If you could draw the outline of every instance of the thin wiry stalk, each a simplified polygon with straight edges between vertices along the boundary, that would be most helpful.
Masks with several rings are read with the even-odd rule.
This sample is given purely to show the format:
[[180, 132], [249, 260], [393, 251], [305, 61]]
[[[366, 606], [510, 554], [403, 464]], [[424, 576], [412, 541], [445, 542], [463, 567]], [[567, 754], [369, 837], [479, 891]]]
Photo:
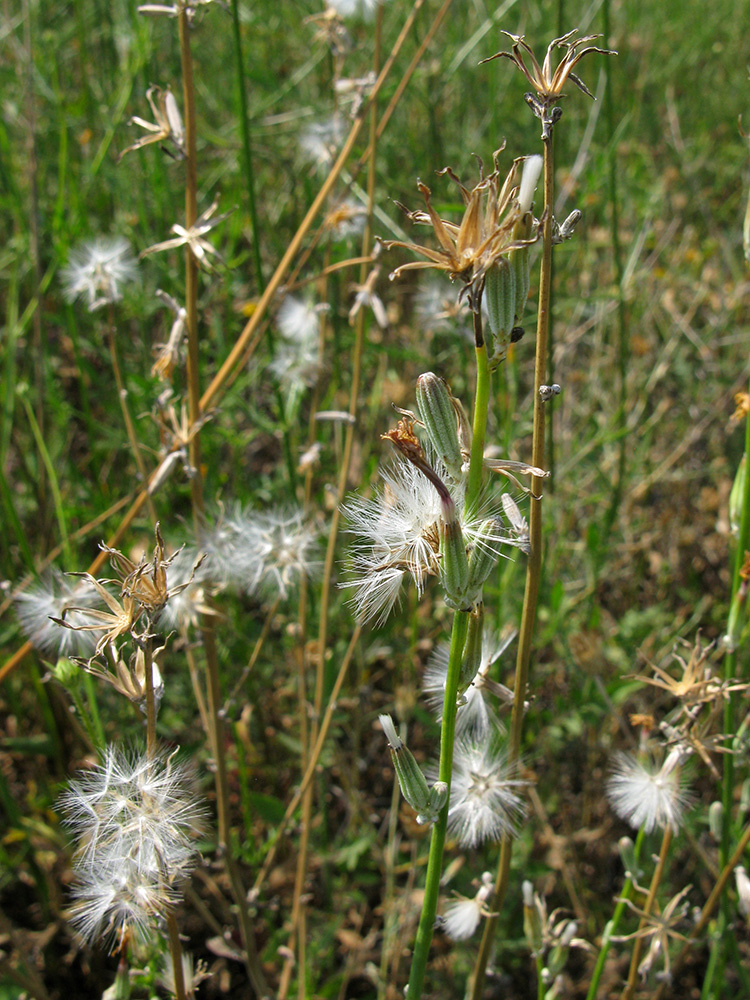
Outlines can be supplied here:
[[[530, 552], [527, 563], [526, 581], [518, 645], [514, 685], [514, 698], [508, 744], [508, 763], [511, 768], [519, 763], [526, 691], [528, 682], [531, 649], [542, 564], [542, 493], [544, 480], [532, 476], [531, 485], [529, 528]], [[551, 296], [552, 231], [554, 195], [554, 169], [552, 141], [550, 136], [543, 141], [544, 157], [544, 225], [538, 307], [534, 383], [534, 404], [532, 454], [531, 465], [543, 468], [545, 451], [545, 408], [538, 388], [546, 382], [548, 347], [548, 325]], [[497, 921], [486, 920], [470, 987], [469, 1000], [481, 999]], [[502, 840], [494, 893], [489, 908], [494, 914], [500, 911], [507, 891], [512, 851], [512, 838], [506, 833]]]
[[174, 994], [177, 1000], [186, 1000], [185, 983], [182, 962], [182, 951], [177, 923], [173, 910], [169, 908], [166, 919], [171, 960], [173, 969], [174, 987]]
[[[734, 562], [730, 603], [730, 615], [738, 614], [741, 601], [742, 571], [750, 541], [750, 446], [750, 409], [745, 421], [745, 447], [744, 452], [745, 472], [740, 511], [740, 521]], [[722, 826], [719, 850], [719, 861], [723, 868], [729, 859], [735, 784], [734, 754], [728, 753], [723, 755], [722, 792]], [[711, 959], [715, 959], [717, 953], [724, 954], [728, 934], [732, 934], [729, 903], [726, 897], [722, 900], [722, 908], [719, 920], [721, 933], [711, 939]], [[729, 625], [727, 630], [731, 635], [731, 644], [728, 648], [724, 660], [724, 680], [729, 686], [735, 677], [737, 668], [737, 637], [740, 632], [739, 624]], [[736, 693], [731, 691], [724, 704], [723, 721], [723, 732], [735, 733]], [[707, 975], [709, 986], [718, 962], [711, 961]]]
[[[344, 451], [339, 474], [337, 501], [332, 514], [328, 538], [321, 591], [316, 663], [316, 673], [312, 723], [309, 736], [311, 749], [318, 739], [318, 726], [323, 702], [329, 606], [333, 569], [340, 516], [340, 507], [346, 492], [354, 440], [355, 422], [347, 426]], [[299, 977], [300, 984], [304, 981], [305, 969], [299, 962], [302, 945], [299, 932], [300, 901], [307, 873], [307, 857], [314, 788], [309, 784], [302, 800], [301, 834], [292, 913], [292, 937], [297, 930]], [[369, 145], [372, 149], [368, 174], [367, 192], [368, 196], [367, 217], [362, 239], [360, 283], [364, 285], [367, 275], [367, 262], [372, 246], [372, 216], [374, 203], [377, 132], [377, 101], [373, 96], [369, 108]], [[358, 409], [366, 315], [364, 308], [356, 314], [349, 409], [350, 416], [355, 417]], [[376, 74], [380, 67], [383, 9], [381, 5], [377, 14], [373, 60]], [[291, 973], [291, 960], [284, 964], [279, 992], [279, 1000], [283, 1000]]]
[[[215, 762], [219, 851], [223, 857], [237, 907], [248, 977], [257, 995], [265, 995], [267, 989], [246, 904], [246, 894], [231, 850], [229, 797], [222, 720], [220, 715], [221, 699], [218, 656], [213, 625], [208, 616], [203, 616], [202, 624], [207, 680], [207, 711], [209, 722], [209, 737]], [[185, 201], [185, 225], [187, 229], [194, 225], [197, 215], [197, 175], [195, 101], [192, 58], [187, 10], [183, 1], [178, 17], [184, 108], [186, 176]], [[187, 370], [189, 419], [192, 428], [199, 422], [202, 414], [199, 374], [197, 287], [197, 262], [189, 246], [185, 247], [186, 270], [185, 302], [188, 343]], [[202, 480], [200, 434], [196, 433], [189, 437], [189, 460], [196, 473], [190, 480], [193, 517], [197, 535], [204, 512]]]
[[233, 35], [237, 73], [238, 103], [238, 116], [242, 140], [242, 150], [244, 165], [244, 173], [248, 198], [253, 246], [253, 257], [257, 288], [260, 295], [264, 287], [264, 282], [260, 251], [260, 229], [258, 220], [255, 191], [255, 179], [247, 102], [246, 84], [238, 0], [231, 0]]
[[266, 878], [274, 860], [277, 848], [289, 822], [294, 814], [314, 775], [321, 755], [336, 706], [337, 700], [346, 677], [361, 631], [361, 626], [357, 625], [354, 630], [348, 647], [342, 659], [320, 727], [315, 744], [308, 759], [306, 771], [280, 822], [275, 831], [275, 839], [267, 854], [253, 886], [254, 893], [259, 890]]
[[[111, 301], [108, 305], [108, 321], [107, 338], [111, 361], [117, 389], [120, 406], [130, 447], [136, 464], [141, 482], [147, 483], [148, 477], [135, 428], [127, 401], [127, 392], [122, 375], [116, 343], [115, 330], [115, 319], [113, 305]], [[150, 496], [147, 501], [151, 518], [154, 525], [158, 520], [157, 512]]]
[[[624, 279], [624, 267], [619, 228], [619, 201], [617, 181], [617, 165], [615, 135], [617, 129], [612, 90], [612, 76], [609, 66], [605, 65], [604, 113], [607, 124], [609, 154], [607, 174], [608, 200], [610, 207], [610, 235], [617, 290], [617, 402], [616, 427], [619, 440], [617, 468], [608, 507], [604, 517], [603, 538], [608, 537], [617, 517], [622, 497], [625, 478], [628, 441], [627, 426], [627, 372], [630, 355], [630, 341], [628, 336]], [[602, 7], [604, 39], [608, 39], [610, 31], [610, 0], [604, 0]], [[600, 546], [596, 559], [598, 564], [604, 552], [604, 546]], [[598, 575], [599, 565], [593, 571]]]
[[143, 641], [145, 690], [146, 708], [147, 739], [146, 744], [148, 757], [154, 757], [156, 750], [156, 712], [153, 679], [152, 639], [150, 633]]
[[724, 867], [701, 911], [699, 918], [689, 933], [687, 941], [671, 964], [672, 976], [670, 980], [664, 980], [660, 985], [653, 996], [653, 1000], [663, 1000], [667, 991], [671, 988], [677, 973], [695, 942], [701, 939], [735, 869], [740, 863], [746, 850], [750, 844], [750, 823], [745, 829], [733, 853]]
[[[599, 983], [603, 972], [613, 936], [617, 934], [621, 918], [627, 907], [625, 901], [629, 899], [632, 891], [635, 872], [628, 874], [612, 917], [607, 923], [603, 932], [599, 952], [587, 994], [586, 1000], [595, 1000], [598, 990]], [[638, 863], [645, 836], [644, 827], [640, 827], [634, 846], [634, 862]]]
[[[663, 834], [661, 847], [657, 864], [653, 874], [647, 897], [643, 907], [643, 915], [639, 923], [639, 931], [645, 927], [647, 918], [653, 907], [664, 870], [668, 853], [672, 838], [672, 827], [667, 824]], [[644, 937], [636, 937], [634, 941], [627, 983], [620, 1000], [630, 1000], [635, 990], [638, 978], [638, 968], [644, 941]]]

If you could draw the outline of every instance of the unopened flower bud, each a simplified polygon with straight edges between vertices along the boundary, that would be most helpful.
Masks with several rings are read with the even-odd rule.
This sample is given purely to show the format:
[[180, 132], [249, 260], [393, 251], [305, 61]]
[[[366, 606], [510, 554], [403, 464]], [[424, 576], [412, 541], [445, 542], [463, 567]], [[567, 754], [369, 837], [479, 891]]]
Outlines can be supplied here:
[[388, 741], [396, 774], [402, 794], [418, 815], [419, 822], [430, 822], [431, 808], [431, 793], [425, 777], [413, 755], [397, 734], [390, 715], [380, 715], [379, 720]]
[[491, 365], [496, 366], [504, 360], [516, 313], [516, 271], [507, 258], [499, 258], [489, 269], [486, 276], [484, 296], [487, 307], [490, 330], [496, 339], [490, 359]]
[[53, 666], [50, 667], [50, 673], [61, 685], [67, 689], [78, 686], [81, 676], [80, 668], [72, 661], [66, 657], [60, 657]]
[[750, 880], [743, 866], [737, 866], [735, 870], [735, 881], [738, 897], [738, 907], [741, 914], [746, 917], [750, 916]]
[[482, 657], [482, 640], [484, 617], [484, 608], [480, 603], [472, 612], [469, 620], [467, 637], [465, 643], [461, 665], [457, 692], [460, 699], [464, 692], [469, 686], [480, 669]]
[[416, 391], [417, 403], [420, 415], [436, 453], [452, 477], [457, 480], [461, 478], [462, 457], [458, 433], [458, 418], [454, 398], [446, 382], [432, 372], [427, 372], [418, 377]]
[[423, 815], [418, 815], [417, 820], [420, 824], [436, 822], [448, 798], [448, 786], [446, 782], [442, 781], [438, 781], [433, 784], [429, 794], [429, 805], [427, 814]]
[[717, 800], [710, 804], [708, 813], [709, 823], [709, 831], [716, 842], [720, 842], [722, 837], [723, 821], [723, 805], [721, 801]]
[[463, 534], [459, 520], [456, 516], [453, 520], [443, 520], [440, 545], [441, 557], [440, 573], [446, 601], [450, 607], [460, 610], [467, 610], [469, 589], [469, 566]]
[[627, 876], [633, 877], [637, 874], [638, 870], [633, 841], [630, 837], [622, 836], [618, 842], [618, 849], [625, 872]]
[[524, 215], [530, 211], [534, 195], [543, 168], [543, 159], [541, 155], [536, 154], [525, 157], [518, 197], [519, 210]]
[[543, 941], [542, 933], [543, 929], [539, 909], [537, 897], [530, 882], [524, 880], [523, 887], [523, 911], [524, 933], [530, 950], [535, 954], [541, 952]]
[[742, 502], [745, 486], [746, 467], [745, 456], [743, 455], [739, 466], [730, 492], [729, 501], [729, 518], [730, 530], [735, 537], [738, 535], [741, 516]]

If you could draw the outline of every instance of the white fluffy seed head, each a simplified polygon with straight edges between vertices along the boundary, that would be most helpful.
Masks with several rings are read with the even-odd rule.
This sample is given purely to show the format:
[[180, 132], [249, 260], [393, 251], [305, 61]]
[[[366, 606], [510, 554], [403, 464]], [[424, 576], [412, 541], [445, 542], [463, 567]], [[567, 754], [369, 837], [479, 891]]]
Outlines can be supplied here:
[[62, 272], [65, 298], [71, 302], [80, 298], [85, 300], [90, 312], [110, 303], [115, 302], [122, 298], [122, 290], [124, 285], [135, 280], [138, 274], [137, 261], [127, 240], [121, 237], [106, 237], [100, 236], [82, 243], [70, 251], [68, 263]]
[[94, 651], [96, 640], [90, 632], [82, 632], [59, 625], [51, 619], [64, 619], [73, 627], [87, 624], [86, 617], [78, 612], [67, 611], [71, 607], [92, 607], [97, 605], [100, 599], [93, 588], [86, 581], [64, 575], [53, 569], [37, 582], [15, 596], [15, 611], [24, 634], [41, 653], [49, 657], [79, 656], [83, 657], [90, 656]]
[[454, 767], [448, 816], [448, 831], [458, 839], [461, 847], [473, 847], [488, 840], [497, 840], [504, 835], [514, 836], [527, 811], [519, 793], [527, 782], [516, 777], [516, 769], [508, 765], [507, 754], [500, 737], [488, 739], [463, 739], [456, 742], [454, 754]]
[[178, 898], [180, 881], [190, 873], [196, 861], [195, 837], [203, 825], [204, 809], [195, 792], [188, 768], [165, 751], [153, 755], [129, 753], [110, 745], [98, 765], [72, 783], [59, 802], [67, 823], [77, 840], [74, 868], [77, 879], [71, 918], [81, 936], [89, 941], [121, 935], [127, 928], [144, 933], [156, 917], [162, 917]]
[[683, 773], [675, 764], [675, 756], [668, 756], [660, 766], [650, 758], [641, 760], [628, 753], [617, 753], [613, 761], [612, 773], [607, 783], [607, 796], [614, 811], [634, 829], [644, 828], [649, 833], [656, 827], [663, 829], [668, 825], [675, 830], [679, 829], [690, 801], [690, 797], [685, 787]]

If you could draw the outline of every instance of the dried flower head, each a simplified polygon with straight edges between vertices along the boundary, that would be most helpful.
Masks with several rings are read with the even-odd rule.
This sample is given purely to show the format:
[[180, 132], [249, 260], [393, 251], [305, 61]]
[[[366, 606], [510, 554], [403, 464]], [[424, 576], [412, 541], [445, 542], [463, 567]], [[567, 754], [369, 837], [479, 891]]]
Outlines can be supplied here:
[[195, 794], [188, 769], [174, 759], [174, 753], [143, 754], [127, 753], [110, 745], [98, 767], [75, 781], [61, 799], [61, 808], [78, 843], [74, 865], [77, 880], [71, 918], [83, 938], [91, 942], [103, 937], [122, 939], [127, 930], [143, 934], [179, 899], [179, 884], [190, 872], [196, 860], [194, 837], [203, 824], [203, 809]]
[[143, 257], [154, 253], [178, 248], [182, 246], [188, 246], [197, 263], [209, 270], [213, 270], [210, 255], [214, 256], [223, 263], [223, 259], [214, 246], [205, 239], [206, 234], [222, 223], [231, 215], [233, 210], [212, 218], [218, 207], [218, 199], [195, 220], [192, 226], [187, 228], [178, 223], [171, 227], [171, 232], [176, 233], [175, 237], [156, 244], [142, 251], [139, 256]]
[[121, 237], [100, 237], [82, 243], [71, 250], [68, 263], [62, 272], [65, 298], [71, 302], [79, 298], [85, 298], [89, 311], [94, 311], [107, 304], [119, 301], [122, 297], [122, 286], [137, 279], [137, 261], [133, 256], [129, 242]]
[[431, 190], [420, 181], [418, 187], [425, 200], [427, 211], [411, 211], [400, 205], [413, 223], [431, 225], [439, 244], [439, 249], [398, 241], [383, 241], [384, 248], [401, 247], [425, 257], [424, 261], [409, 262], [395, 269], [391, 275], [392, 279], [409, 270], [432, 268], [446, 272], [452, 280], [459, 280], [463, 286], [462, 291], [475, 301], [483, 286], [486, 273], [498, 259], [514, 249], [527, 245], [535, 239], [518, 241], [513, 238], [513, 229], [524, 213], [516, 198], [524, 158], [516, 160], [501, 186], [497, 152], [493, 155], [494, 171], [485, 178], [480, 160], [480, 180], [471, 190], [467, 189], [449, 167], [443, 169], [438, 175], [447, 174], [459, 187], [465, 206], [464, 217], [459, 225], [441, 219], [431, 204]]
[[181, 159], [185, 156], [185, 135], [183, 121], [175, 98], [169, 87], [163, 90], [157, 86], [152, 86], [145, 93], [155, 121], [149, 122], [137, 116], [130, 118], [130, 124], [135, 124], [146, 130], [147, 134], [121, 152], [119, 160], [129, 152], [139, 149], [149, 144], [165, 142], [169, 142]]
[[[654, 900], [653, 908], [648, 912], [634, 905], [631, 900], [625, 899], [619, 900], [640, 918], [640, 925], [638, 930], [630, 934], [613, 936], [612, 941], [622, 942], [637, 939], [649, 940], [649, 944], [646, 954], [637, 967], [639, 975], [644, 978], [649, 974], [659, 958], [663, 961], [663, 970], [660, 974], [661, 978], [667, 981], [671, 980], [671, 971], [669, 951], [670, 938], [684, 942], [689, 939], [674, 928], [685, 919], [689, 906], [689, 901], [685, 898], [693, 886], [688, 885], [673, 897], [660, 912], [658, 901]], [[645, 896], [647, 890], [637, 887]]]
[[[562, 114], [559, 108], [556, 115], [551, 111], [552, 107], [563, 95], [562, 90], [569, 79], [589, 97], [594, 97], [584, 83], [573, 71], [577, 64], [586, 54], [593, 53], [616, 55], [616, 51], [603, 49], [596, 46], [580, 47], [600, 36], [593, 35], [576, 38], [579, 29], [574, 29], [561, 37], [553, 39], [549, 45], [542, 66], [538, 62], [534, 53], [523, 37], [504, 31], [513, 43], [511, 52], [501, 51], [482, 61], [487, 62], [499, 58], [509, 58], [524, 75], [535, 92], [524, 96], [536, 116], [543, 122], [543, 138], [548, 138], [552, 127]], [[555, 48], [564, 49], [564, 56], [553, 71], [552, 65], [552, 53]], [[530, 60], [530, 66], [525, 62], [524, 54]]]

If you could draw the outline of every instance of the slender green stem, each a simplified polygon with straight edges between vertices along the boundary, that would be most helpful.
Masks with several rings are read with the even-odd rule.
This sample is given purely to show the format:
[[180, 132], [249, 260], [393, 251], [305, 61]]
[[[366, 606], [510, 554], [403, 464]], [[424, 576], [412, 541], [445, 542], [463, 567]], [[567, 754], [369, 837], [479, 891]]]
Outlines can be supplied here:
[[[736, 647], [744, 619], [746, 599], [745, 593], [746, 583], [742, 578], [742, 570], [750, 540], [750, 429], [750, 410], [745, 421], [745, 443], [744, 454], [745, 472], [740, 503], [740, 521], [733, 570], [729, 619], [727, 634], [729, 639], [724, 664], [724, 681], [730, 684], [736, 675], [737, 659]], [[719, 851], [719, 859], [722, 866], [727, 864], [730, 851], [734, 796], [734, 754], [728, 753], [723, 755], [722, 793], [722, 827]], [[719, 932], [711, 941], [711, 958], [705, 979], [710, 988], [718, 971], [724, 966], [721, 960], [727, 946], [727, 933], [732, 934], [728, 901], [724, 898], [719, 919]], [[735, 735], [736, 697], [734, 691], [730, 693], [724, 704], [723, 732]]]
[[151, 759], [156, 753], [156, 713], [155, 696], [153, 680], [152, 639], [150, 633], [143, 642], [142, 648], [144, 656], [144, 676], [146, 708], [147, 742], [147, 754]]
[[255, 191], [255, 182], [248, 112], [245, 75], [238, 0], [231, 0], [234, 46], [237, 71], [238, 100], [239, 104], [238, 115], [241, 134], [245, 176], [253, 242], [253, 256], [258, 294], [264, 290], [264, 282], [260, 252], [260, 229], [258, 221]]
[[[124, 383], [116, 343], [116, 333], [114, 309], [110, 302], [108, 313], [107, 341], [122, 414], [130, 447], [134, 457], [141, 482], [144, 485], [148, 483], [148, 477], [134, 424], [128, 403], [128, 393]], [[159, 520], [152, 500], [150, 496], [148, 500], [149, 511], [154, 524]]]
[[465, 512], [468, 517], [475, 513], [479, 503], [483, 480], [483, 463], [491, 385], [491, 376], [482, 328], [481, 300], [480, 296], [473, 314], [475, 341], [475, 355], [477, 366], [477, 375], [470, 461], [465, 500]]
[[[532, 476], [530, 507], [530, 554], [528, 558], [523, 608], [519, 636], [514, 687], [514, 699], [508, 745], [508, 765], [513, 769], [519, 762], [526, 690], [528, 682], [532, 640], [542, 565], [542, 494], [544, 479]], [[538, 389], [546, 380], [548, 345], [548, 327], [551, 298], [552, 231], [554, 195], [554, 167], [551, 137], [544, 141], [544, 225], [538, 308], [534, 384], [534, 406], [532, 452], [531, 464], [543, 468], [545, 449], [545, 409]], [[482, 997], [486, 973], [497, 921], [486, 920], [469, 991], [470, 1000], [478, 1000]], [[489, 907], [496, 914], [502, 906], [507, 890], [512, 851], [512, 838], [506, 834], [502, 841], [494, 894]]]
[[430, 845], [423, 902], [415, 943], [410, 974], [408, 994], [409, 1000], [419, 1000], [422, 992], [437, 908], [448, 813], [455, 737], [456, 697], [463, 651], [468, 629], [469, 613], [457, 610], [454, 614], [451, 636], [448, 669], [446, 680], [441, 731], [439, 771], [438, 779], [447, 783], [449, 791], [448, 798], [433, 828]]
[[26, 411], [27, 417], [43, 464], [47, 472], [52, 494], [62, 549], [68, 564], [72, 565], [72, 553], [65, 520], [65, 511], [60, 490], [56, 471], [32, 408], [25, 394], [18, 394]]
[[[448, 785], [448, 800], [432, 830], [422, 911], [416, 937], [409, 984], [409, 1000], [419, 1000], [422, 991], [437, 907], [449, 805], [455, 737], [456, 703], [459, 677], [469, 621], [469, 612], [456, 611], [453, 620], [441, 726], [439, 779]], [[467, 516], [475, 512], [478, 505], [482, 487], [484, 450], [491, 386], [491, 377], [482, 327], [481, 294], [475, 300], [473, 313], [477, 370], [473, 419], [473, 433], [465, 501], [465, 512]]]
[[[588, 990], [586, 1000], [595, 1000], [612, 939], [616, 935], [622, 916], [626, 909], [626, 901], [630, 898], [636, 873], [630, 871], [627, 876], [618, 902], [611, 919], [607, 922], [603, 933], [599, 952]], [[634, 860], [638, 863], [645, 836], [645, 831], [642, 826], [637, 835], [634, 847]]]

